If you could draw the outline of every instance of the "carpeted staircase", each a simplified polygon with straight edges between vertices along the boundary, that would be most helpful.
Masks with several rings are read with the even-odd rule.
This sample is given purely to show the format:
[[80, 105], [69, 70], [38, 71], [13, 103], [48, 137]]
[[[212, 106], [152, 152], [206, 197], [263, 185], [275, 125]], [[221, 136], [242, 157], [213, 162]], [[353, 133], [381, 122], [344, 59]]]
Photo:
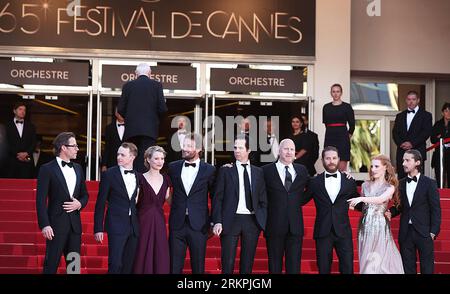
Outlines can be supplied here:
[[[36, 180], [27, 180], [0, 179], [0, 274], [32, 274], [41, 273], [45, 249], [45, 243], [37, 224], [35, 208], [35, 198]], [[93, 214], [98, 188], [98, 182], [87, 182], [90, 199], [87, 206], [81, 213], [83, 226], [81, 261], [81, 272], [85, 274], [102, 274], [107, 272], [107, 239], [101, 244], [96, 243], [93, 236]], [[450, 190], [441, 190], [442, 223], [440, 236], [435, 244], [436, 273], [450, 274]], [[312, 201], [303, 208], [305, 228], [301, 269], [302, 273], [318, 273], [315, 259], [315, 247], [312, 236], [315, 214], [315, 208]], [[220, 239], [213, 236], [207, 243], [206, 273], [220, 273]], [[254, 273], [268, 273], [266, 245], [264, 239], [261, 235], [254, 264]], [[360, 216], [358, 212], [350, 211], [354, 239], [355, 259], [354, 266], [355, 272], [359, 272], [356, 236], [357, 225]], [[399, 218], [395, 218], [391, 223], [395, 239], [398, 232], [398, 224]], [[62, 258], [58, 273], [65, 273], [64, 263]], [[187, 258], [185, 269], [186, 274], [190, 272], [190, 266]], [[338, 263], [333, 262], [333, 272], [338, 272]], [[167, 217], [170, 208], [166, 205], [165, 209]], [[238, 258], [234, 269], [238, 270]]]

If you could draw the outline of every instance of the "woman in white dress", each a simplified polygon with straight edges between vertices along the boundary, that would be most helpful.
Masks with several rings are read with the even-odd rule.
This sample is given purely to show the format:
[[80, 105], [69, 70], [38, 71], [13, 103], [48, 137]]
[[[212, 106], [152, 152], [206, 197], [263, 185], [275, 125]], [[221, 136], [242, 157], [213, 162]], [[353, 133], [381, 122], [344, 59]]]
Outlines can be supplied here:
[[362, 196], [348, 200], [352, 209], [362, 201], [362, 216], [359, 224], [358, 239], [358, 246], [360, 274], [403, 274], [404, 272], [401, 256], [393, 238], [389, 220], [384, 216], [391, 198], [395, 206], [399, 206], [399, 200], [398, 181], [396, 177], [394, 168], [391, 163], [389, 158], [383, 155], [372, 158], [370, 173], [370, 180], [363, 183], [361, 191]]

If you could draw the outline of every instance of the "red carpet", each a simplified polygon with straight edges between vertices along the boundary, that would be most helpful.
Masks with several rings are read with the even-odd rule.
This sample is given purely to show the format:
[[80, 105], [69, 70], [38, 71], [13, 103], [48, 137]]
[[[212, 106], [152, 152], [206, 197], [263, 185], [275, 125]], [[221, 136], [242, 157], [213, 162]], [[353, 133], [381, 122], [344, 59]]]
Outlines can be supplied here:
[[[0, 274], [32, 274], [41, 273], [45, 249], [45, 241], [41, 234], [37, 225], [35, 207], [35, 194], [36, 180], [22, 180], [0, 179]], [[82, 273], [95, 274], [107, 272], [107, 240], [101, 245], [97, 244], [93, 237], [93, 213], [98, 187], [98, 182], [88, 182], [89, 197], [89, 203], [82, 213], [83, 228], [81, 262]], [[435, 243], [436, 273], [450, 274], [450, 189], [441, 190], [442, 223], [439, 238]], [[301, 269], [302, 273], [317, 273], [315, 257], [315, 247], [312, 236], [315, 214], [315, 208], [312, 201], [303, 208], [305, 226], [305, 233]], [[220, 238], [214, 237], [208, 241], [206, 264], [206, 273], [220, 273]], [[267, 255], [264, 238], [260, 237], [254, 267], [254, 273], [267, 273]], [[360, 213], [351, 211], [350, 215], [355, 239]], [[399, 217], [392, 221], [393, 235], [397, 237]], [[356, 238], [354, 242], [355, 248], [355, 272], [359, 272]], [[65, 273], [63, 258], [58, 272]], [[333, 272], [338, 272], [338, 263], [333, 262]], [[186, 261], [186, 273], [190, 271], [189, 261]], [[166, 216], [170, 208], [166, 207]], [[238, 259], [235, 267], [238, 269]]]

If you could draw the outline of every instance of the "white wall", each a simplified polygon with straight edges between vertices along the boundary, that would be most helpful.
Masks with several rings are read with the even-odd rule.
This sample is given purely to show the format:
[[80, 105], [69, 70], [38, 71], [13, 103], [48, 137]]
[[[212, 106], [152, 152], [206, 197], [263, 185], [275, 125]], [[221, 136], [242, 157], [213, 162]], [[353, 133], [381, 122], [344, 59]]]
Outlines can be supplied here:
[[351, 70], [403, 72], [430, 73], [450, 73], [450, 0], [378, 0], [381, 4], [381, 16], [368, 17], [366, 9], [371, 0], [353, 0], [351, 7], [352, 14], [351, 19]]
[[[319, 135], [320, 149], [320, 153], [323, 148], [325, 128], [322, 122], [322, 111], [323, 105], [331, 101], [330, 90], [330, 86], [335, 83], [340, 83], [343, 87], [343, 100], [349, 102], [350, 84], [350, 52], [351, 36], [350, 32], [351, 18], [351, 0], [341, 0], [337, 1], [323, 0], [317, 0], [316, 5], [316, 60], [313, 77], [314, 81], [314, 91], [313, 95], [314, 101], [314, 131]], [[320, 160], [315, 164], [319, 171], [323, 170]]]

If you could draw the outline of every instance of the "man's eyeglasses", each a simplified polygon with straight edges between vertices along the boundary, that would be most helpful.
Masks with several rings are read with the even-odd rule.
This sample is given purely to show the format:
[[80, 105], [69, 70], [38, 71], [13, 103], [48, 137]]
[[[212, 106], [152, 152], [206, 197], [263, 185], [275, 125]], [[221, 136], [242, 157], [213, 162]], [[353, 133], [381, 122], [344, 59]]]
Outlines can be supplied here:
[[67, 144], [66, 144], [63, 146], [70, 147], [77, 148], [80, 147], [76, 144], [71, 145]]

